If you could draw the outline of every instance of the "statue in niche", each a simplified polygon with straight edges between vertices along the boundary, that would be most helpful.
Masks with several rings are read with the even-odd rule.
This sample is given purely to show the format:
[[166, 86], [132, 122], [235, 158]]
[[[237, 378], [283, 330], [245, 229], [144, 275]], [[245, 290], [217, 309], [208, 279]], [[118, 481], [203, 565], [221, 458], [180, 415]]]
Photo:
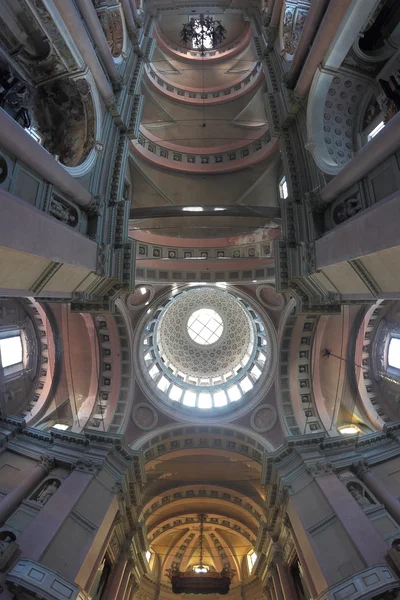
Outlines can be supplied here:
[[12, 71], [8, 65], [0, 60], [0, 106], [5, 107], [7, 111], [22, 127], [27, 128], [31, 127], [32, 123], [30, 112], [32, 108], [33, 104], [34, 93], [27, 86], [16, 73]]
[[0, 554], [4, 554], [10, 545], [15, 540], [15, 536], [14, 535], [14, 540], [9, 532], [3, 532], [6, 536], [0, 539]]
[[358, 503], [362, 508], [366, 508], [375, 503], [370, 499], [362, 486], [354, 482], [347, 485], [349, 491], [353, 497]]
[[45, 485], [42, 489], [38, 494], [35, 500], [44, 506], [55, 492], [56, 492], [60, 485], [60, 481], [54, 479], [52, 480], [48, 480]]
[[395, 568], [395, 570], [399, 575], [400, 571], [400, 539], [397, 539], [392, 542], [392, 548], [388, 551], [388, 555], [390, 558]]
[[351, 197], [337, 204], [333, 209], [332, 213], [332, 217], [334, 224], [338, 225], [344, 222], [348, 219], [352, 217], [362, 210], [362, 205], [360, 200], [356, 197]]
[[50, 214], [62, 222], [71, 226], [75, 226], [77, 219], [75, 215], [65, 206], [59, 201], [54, 198], [51, 199], [49, 210], [49, 214]]
[[14, 533], [7, 531], [2, 531], [0, 534], [0, 569], [6, 568], [5, 567], [18, 549], [18, 545], [16, 542], [16, 537]]

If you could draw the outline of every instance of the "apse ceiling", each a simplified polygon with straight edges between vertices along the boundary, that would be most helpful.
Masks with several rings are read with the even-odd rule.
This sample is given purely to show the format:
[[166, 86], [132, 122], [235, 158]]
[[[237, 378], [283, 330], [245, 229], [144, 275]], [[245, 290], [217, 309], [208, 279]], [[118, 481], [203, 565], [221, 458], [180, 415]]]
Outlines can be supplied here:
[[[150, 208], [156, 206], [222, 206], [237, 205], [278, 207], [277, 183], [281, 166], [278, 141], [270, 136], [264, 105], [265, 82], [253, 43], [250, 26], [238, 9], [190, 8], [177, 6], [175, 10], [159, 10], [154, 36], [156, 43], [152, 57], [144, 72], [142, 83], [144, 102], [138, 138], [132, 141], [128, 177], [135, 191], [133, 208]], [[253, 217], [236, 219], [217, 214], [211, 218], [202, 216], [182, 218], [145, 219], [136, 224], [131, 222], [131, 236], [135, 228], [149, 233], [173, 237], [206, 238], [247, 234], [260, 228], [277, 227], [280, 221], [266, 219], [255, 213]], [[212, 52], [204, 57], [193, 57], [180, 42], [180, 33], [183, 23], [203, 11], [221, 21], [227, 32], [227, 38], [216, 54]]]

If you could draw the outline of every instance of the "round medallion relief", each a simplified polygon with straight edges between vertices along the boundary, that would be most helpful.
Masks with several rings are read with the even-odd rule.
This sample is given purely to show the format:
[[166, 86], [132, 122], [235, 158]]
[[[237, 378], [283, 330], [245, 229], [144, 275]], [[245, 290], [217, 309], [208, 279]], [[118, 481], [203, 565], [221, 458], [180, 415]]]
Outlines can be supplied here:
[[256, 293], [258, 298], [262, 304], [271, 310], [281, 310], [285, 303], [285, 299], [283, 294], [277, 292], [273, 287], [269, 286], [258, 286]]
[[271, 430], [275, 425], [277, 421], [277, 411], [273, 406], [269, 405], [261, 405], [254, 411], [251, 417], [251, 425], [254, 430], [260, 433], [264, 433]]
[[127, 306], [132, 310], [136, 310], [141, 308], [149, 304], [152, 299], [154, 295], [154, 291], [152, 287], [148, 286], [138, 286], [132, 294], [127, 297]]
[[133, 407], [132, 413], [132, 417], [133, 421], [138, 428], [144, 431], [148, 431], [152, 429], [156, 426], [158, 421], [158, 417], [157, 413], [151, 405], [144, 403], [140, 403]]

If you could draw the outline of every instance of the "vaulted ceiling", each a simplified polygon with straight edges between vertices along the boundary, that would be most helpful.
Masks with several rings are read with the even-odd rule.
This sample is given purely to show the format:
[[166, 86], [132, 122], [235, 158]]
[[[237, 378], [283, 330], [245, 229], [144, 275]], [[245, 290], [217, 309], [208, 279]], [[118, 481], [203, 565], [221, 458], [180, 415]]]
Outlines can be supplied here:
[[220, 571], [224, 565], [229, 565], [235, 572], [234, 585], [249, 577], [246, 557], [253, 549], [260, 523], [264, 521], [263, 494], [260, 482], [261, 466], [256, 462], [232, 452], [204, 448], [170, 453], [164, 457], [150, 461], [146, 466], [147, 478], [146, 492], [141, 514], [146, 523], [151, 551], [158, 557], [158, 569], [162, 581], [166, 581], [166, 570], [172, 566], [177, 566], [183, 571], [190, 569], [199, 563], [199, 514], [204, 513], [208, 516], [204, 528], [204, 564], [212, 570]]
[[[226, 10], [211, 14], [216, 19], [220, 19], [226, 30], [227, 39], [218, 50], [218, 56], [193, 57], [180, 42], [180, 33], [183, 23], [200, 12], [200, 8], [160, 11], [154, 36], [157, 43], [150, 64], [146, 66], [142, 84], [144, 100], [139, 139], [132, 141], [128, 177], [134, 189], [134, 208], [150, 208], [156, 206], [226, 206], [233, 205], [278, 207], [277, 183], [281, 168], [279, 144], [270, 134], [264, 104], [265, 85], [264, 79], [250, 35], [249, 25], [240, 10]], [[146, 219], [137, 224], [137, 229], [161, 235], [191, 238], [208, 238], [248, 233], [263, 226], [276, 228], [278, 222], [272, 222], [254, 213], [254, 217], [235, 218], [216, 215], [211, 218], [202, 216], [182, 218]]]

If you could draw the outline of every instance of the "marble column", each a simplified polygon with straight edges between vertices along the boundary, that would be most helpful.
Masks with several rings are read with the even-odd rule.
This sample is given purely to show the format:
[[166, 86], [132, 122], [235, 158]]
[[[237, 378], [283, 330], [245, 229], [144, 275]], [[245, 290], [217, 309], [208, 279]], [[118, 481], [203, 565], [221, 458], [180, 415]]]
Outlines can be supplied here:
[[116, 87], [120, 86], [121, 77], [118, 71], [110, 50], [110, 48], [105, 37], [104, 32], [93, 4], [92, 0], [76, 0], [79, 9], [83, 17], [91, 35], [97, 47], [98, 52], [103, 62], [109, 76], [111, 80]]
[[91, 72], [99, 92], [107, 108], [115, 104], [115, 97], [111, 86], [107, 79], [103, 69], [81, 20], [80, 16], [72, 1], [73, 0], [53, 0], [53, 1], [65, 24], [85, 63]]
[[111, 578], [106, 590], [105, 596], [105, 600], [116, 600], [119, 590], [121, 586], [125, 571], [128, 563], [127, 558], [124, 552], [122, 552], [117, 564], [111, 576]]
[[124, 597], [124, 599], [122, 600], [129, 600], [132, 594], [133, 584], [134, 586], [134, 581], [132, 577], [130, 576]]
[[[360, 212], [351, 219], [328, 232], [315, 242], [316, 270], [321, 269], [325, 267], [390, 249], [399, 245], [398, 213], [400, 198], [400, 190], [389, 197], [374, 204], [368, 208]], [[398, 293], [393, 297], [398, 297], [399, 288], [390, 291]], [[368, 230], [368, 237], [364, 234]]]
[[270, 579], [265, 589], [266, 597], [267, 600], [276, 600], [275, 592], [273, 587], [273, 583], [271, 579]]
[[277, 568], [275, 565], [271, 565], [270, 570], [272, 578], [274, 593], [275, 591], [275, 596], [276, 600], [285, 600], [283, 594], [279, 577]]
[[264, 591], [265, 599], [268, 600], [273, 600], [272, 593], [271, 595], [270, 587], [267, 585], [266, 585], [263, 590]]
[[311, 86], [316, 71], [319, 65], [323, 60], [342, 22], [349, 7], [353, 0], [331, 0], [318, 31], [315, 37], [310, 51], [302, 69], [300, 76], [294, 89], [295, 96], [302, 98], [306, 96]]
[[310, 6], [309, 12], [306, 19], [297, 48], [286, 77], [286, 81], [289, 88], [294, 87], [313, 40], [330, 0], [313, 0]]
[[281, 16], [283, 4], [283, 0], [275, 0], [272, 11], [271, 19], [270, 23], [270, 27], [279, 27]]
[[91, 194], [75, 179], [67, 172], [63, 166], [59, 163], [40, 145], [13, 119], [0, 107], [0, 146], [31, 169], [38, 175], [55, 186], [59, 191], [63, 193], [81, 207], [88, 207], [93, 200]]
[[335, 199], [343, 192], [359, 181], [380, 164], [400, 149], [400, 112], [394, 116], [376, 136], [365, 145], [355, 155], [346, 165], [321, 191], [319, 195], [320, 201], [324, 203], [330, 203]]
[[136, 4], [136, 0], [130, 0], [130, 4], [132, 12], [133, 17], [136, 24], [136, 25], [140, 26], [140, 19], [138, 11]]
[[315, 481], [338, 518], [366, 566], [374, 566], [377, 564], [385, 562], [388, 548], [386, 543], [377, 530], [343, 483], [334, 473], [327, 473], [327, 474], [315, 477]]
[[129, 35], [133, 44], [138, 42], [137, 37], [137, 31], [131, 6], [130, 0], [121, 0], [127, 28]]
[[7, 519], [16, 509], [22, 500], [25, 499], [44, 478], [50, 471], [54, 463], [53, 459], [46, 456], [42, 456], [40, 461], [34, 469], [28, 473], [26, 477], [14, 488], [6, 495], [0, 503], [0, 524], [3, 524]]
[[[17, 539], [23, 557], [36, 561], [40, 561], [41, 557], [48, 551], [51, 545], [62, 532], [62, 528], [66, 524], [71, 513], [87, 489], [94, 476], [94, 472], [81, 471], [78, 466], [70, 475], [63, 480], [58, 490], [48, 500], [36, 516], [28, 525]], [[64, 564], [60, 567], [60, 574], [70, 580], [74, 580], [84, 558], [85, 554], [85, 544], [81, 543], [68, 558], [68, 565]]]
[[354, 470], [357, 476], [374, 495], [385, 507], [389, 514], [400, 524], [400, 502], [391, 492], [381, 479], [378, 478], [369, 468], [364, 461], [361, 461], [353, 466]]
[[110, 541], [115, 529], [114, 529], [118, 519], [119, 519], [118, 514], [114, 519], [112, 524], [105, 539], [104, 540], [99, 553], [98, 554], [95, 561], [90, 574], [87, 580], [85, 585], [83, 587], [88, 590], [91, 590], [97, 575], [99, 569], [102, 562], [104, 558]]
[[313, 597], [318, 595], [313, 581], [306, 561], [302, 550], [293, 527], [290, 520], [289, 515], [285, 515], [285, 526], [289, 529], [292, 540], [296, 549], [296, 553], [299, 561], [309, 590]]
[[274, 6], [274, 4], [275, 0], [269, 0], [269, 1], [266, 13], [265, 14], [265, 23], [267, 27], [270, 23]]
[[0, 215], [7, 215], [7, 219], [0, 219], [0, 246], [22, 253], [61, 263], [67, 264], [93, 271], [97, 269], [97, 244], [88, 238], [23, 200], [0, 188]]
[[286, 566], [281, 563], [277, 563], [277, 569], [282, 590], [284, 598], [284, 600], [291, 600], [296, 598], [296, 593], [294, 587], [293, 582]]
[[128, 559], [124, 573], [122, 577], [121, 582], [116, 599], [117, 600], [124, 600], [128, 587], [129, 582], [131, 575], [131, 569], [132, 565], [130, 560]]

